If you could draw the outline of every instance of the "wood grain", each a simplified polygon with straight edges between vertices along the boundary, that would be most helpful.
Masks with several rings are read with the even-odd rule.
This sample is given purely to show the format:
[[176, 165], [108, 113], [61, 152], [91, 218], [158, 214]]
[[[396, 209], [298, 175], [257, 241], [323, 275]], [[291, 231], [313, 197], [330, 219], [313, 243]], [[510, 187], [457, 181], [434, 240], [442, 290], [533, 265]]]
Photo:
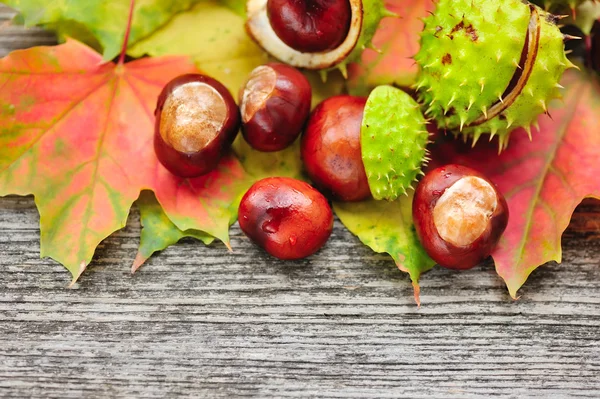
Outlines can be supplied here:
[[[408, 278], [396, 269], [387, 257], [373, 254], [336, 221], [333, 237], [323, 251], [304, 261], [282, 263], [271, 259], [251, 245], [235, 226], [232, 230], [233, 254], [228, 254], [222, 245], [206, 247], [188, 239], [155, 257], [133, 277], [129, 273], [139, 238], [139, 215], [134, 211], [126, 228], [103, 242], [93, 263], [74, 290], [66, 289], [70, 275], [54, 261], [39, 259], [39, 220], [32, 198], [10, 197], [0, 199], [0, 397], [70, 398], [105, 397], [396, 397], [579, 397], [598, 398], [600, 391], [600, 208], [594, 200], [581, 205], [564, 237], [564, 264], [551, 263], [537, 270], [522, 289], [520, 301], [512, 301], [489, 263], [461, 274], [437, 268], [422, 277], [422, 309], [415, 307]], [[0, 57], [13, 49], [54, 42], [52, 36], [41, 31], [2, 26], [0, 33]], [[0, 21], [13, 14], [0, 6]]]

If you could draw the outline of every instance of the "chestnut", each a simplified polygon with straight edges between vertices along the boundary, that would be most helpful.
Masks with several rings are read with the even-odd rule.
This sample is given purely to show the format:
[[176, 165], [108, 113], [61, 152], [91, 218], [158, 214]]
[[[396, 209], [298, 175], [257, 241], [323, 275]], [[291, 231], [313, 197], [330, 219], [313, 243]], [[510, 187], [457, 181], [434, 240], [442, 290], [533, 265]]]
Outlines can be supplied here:
[[240, 122], [239, 110], [233, 98], [225, 86], [214, 79], [201, 74], [189, 74], [175, 78], [164, 87], [159, 97], [155, 112], [156, 120], [155, 125], [154, 148], [159, 161], [173, 174], [185, 178], [195, 177], [208, 173], [218, 165], [220, 159], [229, 149], [239, 130]]
[[270, 63], [253, 69], [245, 85], [240, 91], [240, 104], [243, 136], [252, 147], [260, 151], [269, 152], [282, 150], [294, 142], [299, 135], [308, 117], [311, 105], [312, 90], [309, 82], [306, 77], [295, 68], [279, 63]]
[[360, 139], [361, 127], [366, 98], [346, 95], [341, 95], [329, 98], [319, 104], [312, 112], [302, 137], [301, 146], [301, 153], [306, 171], [311, 179], [319, 189], [338, 200], [345, 201], [359, 201], [370, 197], [371, 193], [362, 159]]
[[311, 53], [316, 53], [334, 49], [340, 45], [346, 37], [350, 28], [352, 13], [349, 0], [267, 0], [267, 13], [269, 21], [273, 30], [280, 39], [291, 48], [300, 52]]
[[331, 234], [333, 225], [333, 215], [331, 207], [324, 196], [307, 183], [292, 178], [272, 177], [257, 181], [244, 195], [239, 206], [239, 225], [243, 232], [255, 243], [264, 249], [271, 255], [277, 258], [285, 260], [301, 259], [313, 254], [325, 244]]
[[492, 182], [482, 174], [465, 166], [450, 164], [433, 170], [426, 174], [417, 186], [413, 201], [412, 209], [416, 232], [424, 248], [431, 258], [444, 267], [454, 269], [468, 269], [474, 267], [489, 256], [499, 240], [507, 225], [509, 216], [508, 206], [504, 197]]

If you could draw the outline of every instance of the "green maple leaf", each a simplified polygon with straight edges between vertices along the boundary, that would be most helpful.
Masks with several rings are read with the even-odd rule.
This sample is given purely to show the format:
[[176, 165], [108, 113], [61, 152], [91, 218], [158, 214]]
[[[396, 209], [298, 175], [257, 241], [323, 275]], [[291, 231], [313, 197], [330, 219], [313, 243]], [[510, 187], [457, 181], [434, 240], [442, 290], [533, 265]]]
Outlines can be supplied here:
[[240, 136], [234, 144], [233, 148], [237, 156], [247, 173], [257, 180], [271, 176], [288, 177], [304, 180], [303, 172], [303, 166], [300, 154], [300, 144], [299, 140], [289, 147], [281, 151], [275, 152], [261, 152], [254, 149]]
[[143, 40], [131, 47], [128, 52], [131, 56], [138, 57], [145, 55], [153, 56], [172, 55], [184, 55], [192, 57], [199, 69], [204, 73], [220, 81], [236, 96], [240, 87], [244, 84], [247, 77], [254, 68], [268, 61], [268, 57], [247, 35], [244, 25], [245, 19], [230, 8], [217, 1], [211, 1], [207, 0], [198, 4], [189, 11], [181, 13], [173, 18], [170, 22]]
[[[57, 0], [49, 2], [45, 0], [4, 0], [5, 4], [19, 11], [26, 26], [40, 25], [56, 31], [60, 37], [72, 37], [83, 41], [99, 50], [103, 49], [103, 55], [105, 60], [113, 59], [118, 55], [121, 49], [126, 30], [130, 4], [130, 0]], [[180, 0], [176, 1], [158, 0], [136, 0], [133, 21], [129, 43], [134, 44], [168, 22], [174, 15], [188, 9], [200, 0]]]
[[[246, 34], [245, 19], [242, 12], [246, 4], [237, 0], [207, 0], [197, 4], [193, 8], [174, 17], [170, 22], [130, 48], [127, 53], [135, 58], [143, 56], [184, 55], [192, 57], [200, 70], [220, 81], [236, 96], [252, 70], [258, 66], [273, 60]], [[313, 105], [330, 96], [341, 93], [345, 87], [345, 81], [340, 73], [330, 73], [325, 83], [317, 72], [305, 72], [313, 88]]]
[[201, 241], [207, 245], [211, 244], [215, 238], [207, 233], [194, 229], [183, 231], [174, 224], [163, 210], [153, 193], [149, 191], [143, 191], [136, 203], [139, 207], [142, 226], [139, 249], [132, 268], [132, 273], [142, 266], [155, 252], [162, 250], [178, 242], [185, 237], [191, 237]]

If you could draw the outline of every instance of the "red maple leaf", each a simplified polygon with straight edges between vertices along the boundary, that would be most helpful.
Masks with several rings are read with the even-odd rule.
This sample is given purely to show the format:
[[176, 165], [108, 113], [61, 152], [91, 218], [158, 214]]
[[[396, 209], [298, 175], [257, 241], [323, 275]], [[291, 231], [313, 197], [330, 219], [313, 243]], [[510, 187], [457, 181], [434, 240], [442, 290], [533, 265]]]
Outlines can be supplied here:
[[363, 52], [359, 63], [351, 65], [349, 69], [350, 75], [349, 85], [353, 91], [361, 92], [367, 88], [382, 84], [393, 84], [404, 87], [408, 87], [412, 85], [419, 69], [412, 58], [420, 49], [420, 34], [423, 28], [422, 18], [426, 17], [434, 8], [434, 2], [430, 0], [386, 0], [385, 5], [388, 10], [394, 13], [399, 17], [388, 17], [383, 19], [373, 40], [373, 47], [379, 51], [368, 48]]
[[42, 256], [49, 256], [65, 265], [77, 279], [92, 257], [96, 247], [104, 238], [125, 225], [130, 208], [142, 189], [153, 189], [168, 216], [182, 230], [201, 230], [227, 242], [232, 205], [239, 195], [245, 174], [239, 162], [232, 156], [225, 158], [214, 172], [197, 179], [180, 179], [171, 174], [158, 162], [153, 149], [154, 110], [159, 92], [168, 81], [181, 74], [195, 71], [193, 64], [185, 57], [148, 58], [128, 63], [104, 63], [101, 55], [77, 41], [71, 40], [60, 46], [35, 48], [15, 52], [0, 61], [0, 195], [14, 194], [25, 195], [33, 194], [40, 213]]
[[566, 88], [563, 102], [556, 102], [550, 110], [551, 117], [543, 115], [539, 120], [539, 132], [534, 132], [532, 141], [523, 129], [512, 132], [508, 149], [498, 155], [496, 142], [480, 142], [474, 147], [448, 137], [441, 139], [433, 148], [432, 157], [435, 165], [454, 163], [466, 165], [482, 172], [494, 181], [505, 195], [509, 205], [510, 217], [508, 226], [498, 246], [492, 254], [498, 274], [504, 279], [512, 296], [516, 298], [516, 293], [533, 270], [550, 260], [561, 262], [561, 235], [567, 227], [574, 209], [586, 197], [600, 198], [600, 111], [600, 87], [595, 79], [584, 73], [568, 71], [562, 83]]

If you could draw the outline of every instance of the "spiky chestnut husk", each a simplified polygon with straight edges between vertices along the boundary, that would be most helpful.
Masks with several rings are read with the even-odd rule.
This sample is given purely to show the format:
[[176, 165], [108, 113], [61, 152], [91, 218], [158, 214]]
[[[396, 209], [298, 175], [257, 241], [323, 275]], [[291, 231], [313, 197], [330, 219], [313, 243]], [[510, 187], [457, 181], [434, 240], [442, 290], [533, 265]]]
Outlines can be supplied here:
[[339, 69], [346, 78], [347, 74], [347, 65], [359, 59], [363, 51], [367, 48], [372, 48], [372, 39], [382, 18], [395, 15], [385, 8], [383, 0], [350, 0], [351, 14], [350, 28], [346, 37], [340, 45], [333, 49], [321, 52], [303, 52], [293, 49], [281, 40], [270, 25], [267, 9], [267, 0], [247, 0], [247, 17], [246, 28], [250, 36], [268, 53], [281, 61], [296, 67], [314, 70], [322, 70], [324, 74], [329, 70]]
[[406, 194], [422, 171], [422, 165], [428, 161], [426, 147], [428, 142], [429, 134], [426, 128], [426, 121], [421, 111], [418, 103], [402, 90], [389, 86], [380, 86], [372, 91], [366, 103], [361, 130], [361, 147], [362, 157], [371, 193], [375, 199], [394, 200], [402, 194]]
[[559, 81], [565, 69], [573, 66], [564, 53], [563, 36], [555, 22], [555, 17], [536, 6], [519, 0], [440, 0], [433, 14], [425, 19], [425, 28], [421, 35], [421, 48], [415, 59], [421, 69], [416, 85], [420, 100], [426, 108], [426, 115], [435, 119], [440, 128], [464, 134], [465, 138], [472, 137], [474, 144], [484, 132], [499, 136], [500, 149], [506, 148], [510, 131], [518, 127], [523, 127], [530, 131], [530, 125], [535, 122], [539, 114], [547, 111], [547, 104], [553, 99], [561, 97]]

